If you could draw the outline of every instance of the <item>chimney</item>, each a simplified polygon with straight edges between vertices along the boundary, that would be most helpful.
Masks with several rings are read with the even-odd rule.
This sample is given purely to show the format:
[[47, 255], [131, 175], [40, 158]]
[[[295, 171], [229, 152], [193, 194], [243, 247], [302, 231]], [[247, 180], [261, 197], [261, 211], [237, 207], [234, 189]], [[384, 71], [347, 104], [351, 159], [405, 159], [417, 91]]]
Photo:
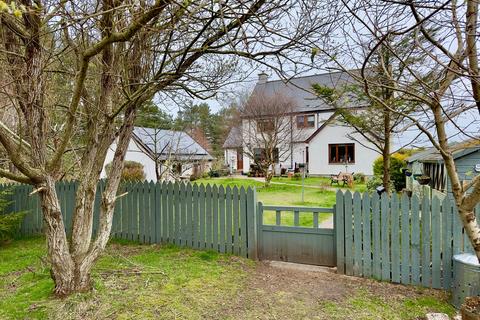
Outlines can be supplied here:
[[267, 82], [268, 78], [268, 74], [263, 71], [262, 72], [258, 74], [258, 82], [256, 83], [261, 84], [265, 84]]

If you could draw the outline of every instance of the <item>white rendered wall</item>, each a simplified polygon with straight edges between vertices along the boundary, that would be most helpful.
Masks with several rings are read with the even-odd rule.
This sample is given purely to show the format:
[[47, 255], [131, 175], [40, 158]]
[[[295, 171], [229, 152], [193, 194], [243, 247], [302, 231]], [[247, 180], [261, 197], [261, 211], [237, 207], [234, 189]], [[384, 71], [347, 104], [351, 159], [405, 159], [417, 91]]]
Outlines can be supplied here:
[[[125, 158], [126, 161], [133, 161], [141, 163], [144, 167], [144, 171], [147, 181], [152, 181], [156, 182], [155, 163], [151, 158], [141, 151], [135, 142], [131, 139], [128, 146], [127, 152]], [[104, 165], [101, 175], [102, 178], [106, 178], [106, 171], [105, 169], [106, 165], [112, 162], [117, 145], [115, 141], [110, 147], [107, 153]]]
[[[363, 173], [367, 175], [373, 175], [373, 162], [379, 155], [378, 153], [361, 145], [372, 145], [350, 128], [346, 126], [333, 124], [327, 126], [312, 139], [309, 144], [309, 169], [310, 174], [325, 175], [348, 171], [348, 172]], [[345, 143], [354, 143], [355, 147], [355, 163], [348, 166], [346, 170], [345, 164], [330, 164], [328, 157], [328, 144], [343, 144]], [[362, 144], [358, 143], [347, 136], [347, 134], [351, 134], [358, 140], [362, 141]]]
[[233, 171], [236, 171], [237, 169], [237, 150], [235, 149], [225, 149], [224, 154], [225, 160], [224, 158], [225, 163], [228, 167], [230, 169]]

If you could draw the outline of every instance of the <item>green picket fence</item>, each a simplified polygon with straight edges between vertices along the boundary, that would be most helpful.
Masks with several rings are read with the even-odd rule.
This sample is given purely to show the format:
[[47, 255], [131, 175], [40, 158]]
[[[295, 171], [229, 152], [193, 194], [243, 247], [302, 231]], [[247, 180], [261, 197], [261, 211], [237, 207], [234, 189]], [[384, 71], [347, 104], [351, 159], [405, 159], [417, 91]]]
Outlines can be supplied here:
[[[452, 255], [462, 252], [473, 252], [470, 242], [465, 234], [454, 203], [447, 197], [441, 201], [435, 196], [431, 201], [427, 196], [420, 200], [415, 194], [410, 198], [405, 193], [401, 196], [384, 194], [380, 197], [376, 194], [373, 195], [338, 191], [336, 202], [336, 239], [338, 272], [350, 275], [373, 278], [396, 283], [419, 285], [426, 287], [451, 289], [452, 279]], [[476, 209], [476, 213], [480, 212], [480, 204]]]
[[[118, 194], [128, 193], [116, 201], [111, 237], [136, 241], [143, 243], [168, 243], [191, 248], [209, 250], [256, 258], [255, 227], [255, 207], [256, 201], [255, 190], [251, 188], [244, 188], [178, 183], [125, 183], [120, 186]], [[42, 232], [43, 221], [38, 195], [29, 195], [33, 189], [27, 185], [1, 185], [0, 189], [13, 188], [11, 210], [28, 212], [20, 229], [23, 235], [38, 234]], [[67, 232], [69, 235], [72, 227], [72, 216], [75, 204], [76, 182], [59, 182], [56, 187]], [[94, 210], [93, 236], [97, 233], [101, 200], [100, 197], [105, 185], [103, 181], [98, 184]]]

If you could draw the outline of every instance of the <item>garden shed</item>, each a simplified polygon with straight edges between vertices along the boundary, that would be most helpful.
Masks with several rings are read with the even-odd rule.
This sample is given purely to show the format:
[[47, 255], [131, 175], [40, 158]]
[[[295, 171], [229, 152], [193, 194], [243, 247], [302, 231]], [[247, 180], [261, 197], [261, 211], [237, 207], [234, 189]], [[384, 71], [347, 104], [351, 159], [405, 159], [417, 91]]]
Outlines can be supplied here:
[[[421, 182], [429, 186], [432, 190], [433, 194], [444, 195], [451, 193], [452, 189], [442, 156], [438, 150], [434, 148], [429, 148], [413, 155], [407, 159], [408, 168], [411, 175], [406, 177], [407, 181], [407, 189], [411, 191], [416, 192], [421, 189]], [[454, 157], [458, 174], [460, 179], [464, 183], [468, 183], [475, 175], [480, 174], [480, 140], [476, 139], [466, 141], [452, 144], [450, 147]]]

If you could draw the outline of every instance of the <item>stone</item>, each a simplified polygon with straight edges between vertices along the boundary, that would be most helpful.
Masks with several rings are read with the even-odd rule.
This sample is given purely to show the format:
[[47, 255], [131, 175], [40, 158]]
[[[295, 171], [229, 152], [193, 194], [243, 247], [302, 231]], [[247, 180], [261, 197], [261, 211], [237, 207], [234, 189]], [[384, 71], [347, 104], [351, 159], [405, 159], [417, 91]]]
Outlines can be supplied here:
[[430, 313], [426, 314], [426, 319], [429, 320], [450, 320], [449, 316], [447, 314], [441, 313]]

